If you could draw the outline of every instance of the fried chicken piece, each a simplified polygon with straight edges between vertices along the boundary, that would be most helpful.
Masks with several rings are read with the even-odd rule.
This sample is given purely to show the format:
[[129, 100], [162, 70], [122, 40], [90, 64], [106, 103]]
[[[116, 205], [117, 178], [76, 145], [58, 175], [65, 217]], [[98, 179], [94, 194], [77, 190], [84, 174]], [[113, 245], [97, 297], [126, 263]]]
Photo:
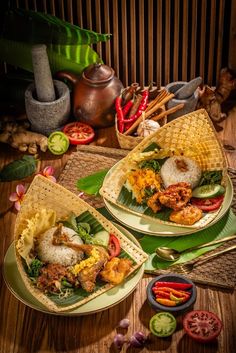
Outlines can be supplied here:
[[198, 208], [197, 207], [192, 205], [188, 205], [188, 206], [180, 210], [174, 211], [170, 214], [170, 220], [176, 223], [186, 225], [192, 225], [200, 219], [202, 218], [202, 211]]
[[160, 203], [167, 207], [172, 208], [172, 209], [177, 211], [182, 209], [189, 201], [192, 196], [192, 190], [190, 184], [185, 182], [179, 182], [168, 187], [162, 192], [159, 193], [159, 199]]
[[150, 207], [154, 213], [158, 212], [161, 208], [161, 203], [160, 205], [159, 198], [160, 194], [161, 193], [157, 192], [148, 199], [147, 202], [148, 207]]
[[104, 268], [100, 273], [102, 280], [116, 285], [122, 282], [131, 269], [132, 264], [131, 260], [127, 259], [114, 257], [109, 261], [106, 264]]
[[[103, 247], [99, 246], [95, 246], [87, 245], [98, 250], [99, 254], [99, 259], [91, 266], [87, 266], [78, 273], [77, 277], [83, 289], [84, 289], [88, 292], [92, 292], [94, 289], [97, 276], [103, 267], [106, 262], [108, 261], [109, 255], [108, 253]], [[89, 255], [91, 254], [89, 251]]]

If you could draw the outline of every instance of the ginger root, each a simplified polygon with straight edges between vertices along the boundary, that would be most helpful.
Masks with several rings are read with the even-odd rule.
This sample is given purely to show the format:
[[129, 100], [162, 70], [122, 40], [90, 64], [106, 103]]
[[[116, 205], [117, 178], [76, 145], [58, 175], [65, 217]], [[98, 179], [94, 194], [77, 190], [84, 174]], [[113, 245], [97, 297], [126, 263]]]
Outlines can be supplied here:
[[48, 141], [47, 137], [41, 134], [33, 132], [26, 130], [29, 124], [23, 124], [21, 125], [14, 122], [7, 122], [2, 128], [2, 133], [0, 133], [0, 142], [7, 143], [11, 145], [11, 147], [15, 148], [22, 152], [26, 152], [27, 151], [31, 154], [36, 154], [38, 151], [38, 146], [42, 152], [47, 151]]

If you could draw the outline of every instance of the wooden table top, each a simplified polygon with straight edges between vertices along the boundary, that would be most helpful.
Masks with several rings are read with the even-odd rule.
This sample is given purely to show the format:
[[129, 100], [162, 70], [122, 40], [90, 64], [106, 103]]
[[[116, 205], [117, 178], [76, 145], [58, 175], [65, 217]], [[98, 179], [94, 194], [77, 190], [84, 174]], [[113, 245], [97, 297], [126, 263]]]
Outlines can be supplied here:
[[[137, 331], [142, 331], [149, 336], [148, 322], [154, 313], [146, 301], [146, 287], [152, 277], [148, 275], [144, 275], [135, 290], [122, 302], [102, 312], [84, 316], [72, 317], [56, 316], [42, 313], [28, 307], [16, 299], [6, 286], [1, 271], [0, 284], [1, 291], [0, 296], [0, 308], [1, 312], [0, 329], [0, 353], [57, 352], [65, 352], [76, 353], [115, 352], [112, 342], [117, 330], [117, 323], [124, 318], [129, 318], [131, 323], [127, 333], [128, 336]], [[224, 327], [217, 341], [209, 345], [200, 344], [193, 341], [184, 334], [181, 323], [182, 316], [178, 317], [178, 328], [171, 338], [161, 339], [150, 336], [151, 340], [147, 347], [141, 350], [136, 348], [132, 349], [127, 347], [122, 351], [133, 352], [157, 352], [178, 353], [231, 353], [235, 351], [236, 337], [236, 291], [232, 292], [197, 284], [197, 300], [193, 309], [208, 310], [214, 312], [222, 319]], [[0, 183], [0, 234], [1, 244], [0, 251], [1, 265], [3, 269], [3, 262], [6, 251], [13, 240], [13, 231], [16, 214], [9, 199], [10, 193], [14, 191], [19, 181]], [[51, 164], [56, 169], [55, 176], [59, 176], [70, 155], [76, 149], [72, 147], [67, 153], [60, 158], [54, 156], [48, 152], [40, 155], [39, 169]], [[218, 133], [220, 139], [231, 145], [236, 145], [236, 110], [234, 110], [225, 121], [220, 124], [225, 128], [222, 132]], [[98, 130], [95, 144], [111, 147], [119, 147], [113, 128]], [[22, 155], [6, 145], [0, 144], [0, 168]], [[229, 166], [236, 169], [236, 152], [226, 153]]]

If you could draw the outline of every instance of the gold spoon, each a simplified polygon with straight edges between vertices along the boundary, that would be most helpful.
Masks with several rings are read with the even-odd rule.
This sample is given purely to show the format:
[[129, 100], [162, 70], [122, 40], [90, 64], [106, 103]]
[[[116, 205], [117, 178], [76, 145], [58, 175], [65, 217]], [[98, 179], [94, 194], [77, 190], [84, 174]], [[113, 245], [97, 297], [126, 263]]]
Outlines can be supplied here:
[[183, 253], [192, 251], [193, 250], [199, 249], [204, 247], [213, 245], [221, 243], [236, 238], [236, 235], [231, 235], [233, 236], [230, 236], [209, 242], [204, 244], [192, 247], [182, 251], [179, 251], [171, 248], [165, 247], [159, 247], [155, 249], [156, 255], [160, 258], [167, 261], [174, 261], [178, 260]]

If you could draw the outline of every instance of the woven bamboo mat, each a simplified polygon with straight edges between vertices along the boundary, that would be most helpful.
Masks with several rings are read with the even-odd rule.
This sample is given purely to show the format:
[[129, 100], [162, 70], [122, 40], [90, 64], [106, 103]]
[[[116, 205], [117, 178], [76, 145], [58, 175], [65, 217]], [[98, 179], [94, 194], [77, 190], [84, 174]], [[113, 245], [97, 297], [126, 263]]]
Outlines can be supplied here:
[[[129, 151], [118, 149], [94, 146], [79, 146], [77, 151], [72, 154], [63, 171], [59, 178], [58, 182], [66, 188], [78, 195], [80, 194], [76, 187], [76, 180], [101, 170], [110, 168], [127, 154]], [[226, 288], [234, 288], [236, 285], [236, 250], [229, 252], [195, 267], [193, 271], [187, 276], [196, 282]], [[87, 195], [83, 195], [83, 199], [95, 208], [105, 207], [103, 201], [100, 197], [96, 197]], [[236, 190], [236, 170], [229, 168], [228, 172], [232, 180], [234, 187], [234, 191]], [[232, 240], [214, 250], [217, 251], [226, 247], [236, 244], [236, 240]], [[234, 196], [232, 208], [236, 214], [236, 192], [234, 192]], [[171, 270], [159, 270], [155, 273], [161, 274], [171, 272]], [[204, 260], [204, 255], [200, 257]]]

